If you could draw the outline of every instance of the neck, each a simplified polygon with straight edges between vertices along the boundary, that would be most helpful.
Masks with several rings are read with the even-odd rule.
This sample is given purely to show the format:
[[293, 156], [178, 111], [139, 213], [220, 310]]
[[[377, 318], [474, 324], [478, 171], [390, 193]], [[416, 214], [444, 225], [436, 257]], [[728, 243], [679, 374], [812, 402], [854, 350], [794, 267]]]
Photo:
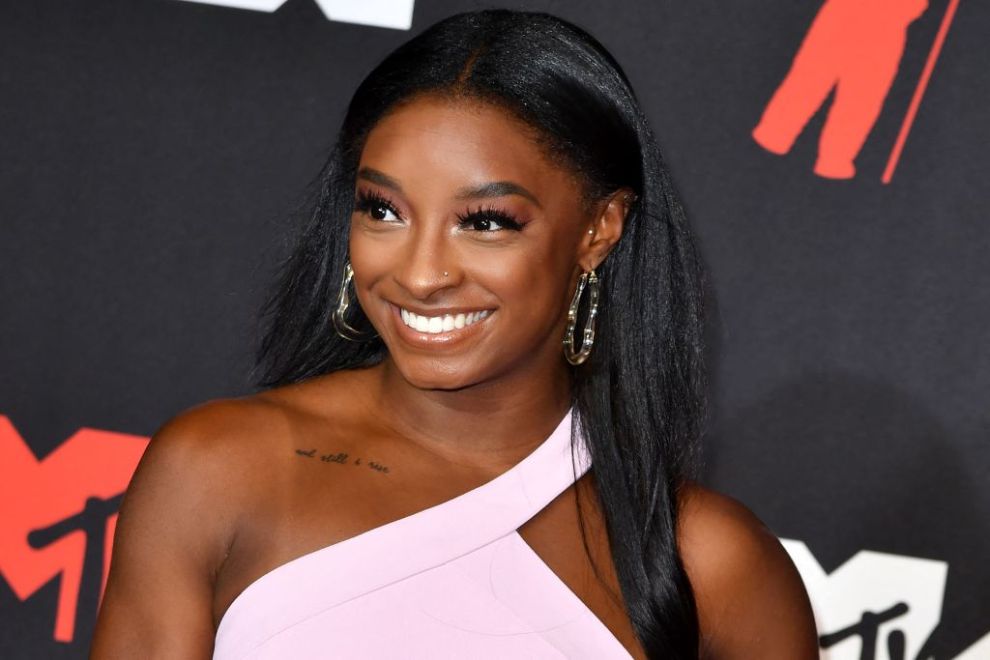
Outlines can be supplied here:
[[468, 467], [501, 471], [517, 463], [546, 439], [559, 423], [569, 408], [571, 392], [570, 375], [564, 364], [549, 368], [522, 367], [503, 377], [455, 390], [421, 389], [406, 381], [389, 355], [374, 369], [375, 396], [371, 400], [388, 402], [387, 416], [377, 413], [391, 432], [451, 462]]

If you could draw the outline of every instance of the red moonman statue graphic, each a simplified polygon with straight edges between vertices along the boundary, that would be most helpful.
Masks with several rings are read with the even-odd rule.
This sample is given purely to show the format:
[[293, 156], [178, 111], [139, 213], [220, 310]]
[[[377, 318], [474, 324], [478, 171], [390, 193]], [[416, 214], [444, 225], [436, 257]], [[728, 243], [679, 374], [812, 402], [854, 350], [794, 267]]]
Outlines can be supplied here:
[[908, 25], [925, 12], [928, 0], [827, 0], [815, 18], [785, 78], [771, 99], [752, 134], [757, 143], [775, 154], [786, 154], [806, 124], [834, 88], [836, 92], [819, 140], [819, 150], [814, 172], [823, 177], [842, 179], [851, 178], [855, 173], [854, 161], [878, 117], [898, 69], [904, 50]]

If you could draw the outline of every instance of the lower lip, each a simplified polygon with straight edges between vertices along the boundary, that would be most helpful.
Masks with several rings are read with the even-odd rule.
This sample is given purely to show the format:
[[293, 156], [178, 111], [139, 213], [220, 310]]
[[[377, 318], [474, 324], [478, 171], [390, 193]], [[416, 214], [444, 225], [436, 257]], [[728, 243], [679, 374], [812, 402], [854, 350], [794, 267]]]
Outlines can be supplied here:
[[446, 346], [466, 339], [478, 334], [486, 323], [493, 315], [495, 311], [490, 311], [485, 318], [466, 326], [435, 334], [418, 331], [406, 325], [401, 318], [400, 308], [394, 304], [388, 303], [391, 308], [398, 334], [405, 341], [413, 345], [423, 347], [431, 347]]

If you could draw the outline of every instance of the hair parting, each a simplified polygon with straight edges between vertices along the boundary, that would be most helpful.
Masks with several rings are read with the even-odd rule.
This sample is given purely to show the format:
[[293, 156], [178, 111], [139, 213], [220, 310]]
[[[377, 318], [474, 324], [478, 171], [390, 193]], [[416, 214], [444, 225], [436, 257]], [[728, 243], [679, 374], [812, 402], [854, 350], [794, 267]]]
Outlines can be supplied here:
[[[601, 44], [581, 28], [549, 14], [506, 10], [485, 10], [454, 15], [426, 29], [387, 56], [360, 84], [348, 107], [336, 143], [323, 168], [295, 248], [282, 265], [277, 285], [262, 312], [267, 326], [257, 352], [256, 381], [261, 388], [282, 385], [338, 370], [370, 366], [383, 359], [385, 348], [380, 339], [354, 343], [337, 337], [331, 322], [347, 248], [348, 222], [355, 205], [356, 167], [367, 134], [384, 115], [423, 94], [486, 102], [506, 109], [528, 127], [548, 153], [573, 170], [585, 184], [588, 200], [597, 200], [626, 186], [634, 191], [622, 237], [599, 268], [602, 290], [594, 349], [586, 362], [573, 369], [574, 442], [585, 441], [593, 462], [594, 487], [603, 512], [624, 604], [638, 637], [650, 659], [698, 658], [699, 632], [695, 599], [677, 548], [678, 497], [681, 486], [695, 475], [698, 447], [707, 412], [707, 387], [703, 343], [705, 277], [694, 239], [651, 128], [621, 67]], [[493, 209], [483, 210], [469, 221], [493, 220], [508, 229]], [[358, 306], [352, 306], [350, 325], [369, 326]], [[371, 195], [360, 204], [378, 204]]]

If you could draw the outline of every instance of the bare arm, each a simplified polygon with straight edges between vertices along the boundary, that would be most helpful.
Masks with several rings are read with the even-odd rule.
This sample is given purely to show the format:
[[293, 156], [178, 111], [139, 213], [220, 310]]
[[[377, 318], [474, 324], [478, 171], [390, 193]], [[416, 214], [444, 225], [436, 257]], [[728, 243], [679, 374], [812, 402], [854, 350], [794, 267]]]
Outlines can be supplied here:
[[214, 578], [233, 536], [235, 515], [231, 501], [230, 466], [224, 462], [224, 451], [211, 432], [221, 423], [217, 410], [231, 404], [209, 403], [186, 412], [167, 423], [153, 436], [122, 501], [113, 544], [111, 566], [96, 625], [90, 656], [93, 660], [132, 658], [211, 658], [214, 639], [212, 608]]
[[681, 553], [695, 592], [702, 634], [702, 657], [724, 660], [760, 658], [764, 660], [817, 660], [819, 656], [816, 628], [809, 599], [799, 574], [779, 541], [754, 514], [736, 500], [699, 487], [688, 489], [681, 518]]

